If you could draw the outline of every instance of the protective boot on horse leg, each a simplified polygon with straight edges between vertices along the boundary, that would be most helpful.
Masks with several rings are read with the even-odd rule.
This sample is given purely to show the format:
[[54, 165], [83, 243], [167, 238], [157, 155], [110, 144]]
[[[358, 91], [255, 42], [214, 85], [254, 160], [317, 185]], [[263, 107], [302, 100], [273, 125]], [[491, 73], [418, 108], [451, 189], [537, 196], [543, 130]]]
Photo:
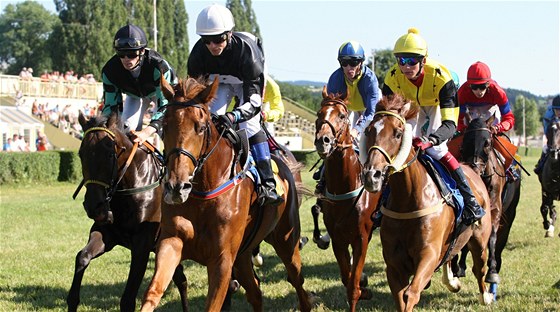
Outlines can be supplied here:
[[470, 187], [463, 171], [458, 162], [450, 152], [447, 152], [440, 160], [447, 168], [450, 172], [452, 177], [457, 183], [457, 187], [464, 199], [464, 210], [462, 219], [462, 223], [466, 225], [470, 225], [479, 220], [487, 213], [484, 210], [477, 201]]
[[276, 184], [271, 164], [271, 159], [268, 144], [265, 133], [262, 130], [250, 138], [251, 152], [255, 161], [257, 170], [261, 179], [261, 184], [259, 192], [259, 202], [263, 205], [278, 205], [284, 201], [284, 199], [276, 193]]

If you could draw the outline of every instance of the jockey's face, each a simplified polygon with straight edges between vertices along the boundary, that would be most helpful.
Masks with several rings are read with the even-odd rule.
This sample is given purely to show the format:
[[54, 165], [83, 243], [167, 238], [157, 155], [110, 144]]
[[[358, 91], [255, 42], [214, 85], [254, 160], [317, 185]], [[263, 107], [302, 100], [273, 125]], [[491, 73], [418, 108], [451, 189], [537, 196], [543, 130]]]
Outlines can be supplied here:
[[218, 35], [206, 36], [202, 36], [201, 39], [210, 52], [213, 56], [217, 56], [221, 55], [224, 50], [227, 46], [227, 44], [229, 40], [230, 32], [229, 32]]
[[554, 108], [553, 110], [556, 118], [560, 118], [560, 108]]
[[130, 70], [134, 69], [138, 64], [140, 60], [140, 57], [139, 57], [142, 53], [142, 51], [130, 51], [126, 53], [124, 51], [116, 53], [119, 55], [121, 63], [125, 69]]
[[425, 64], [427, 58], [418, 58], [414, 61], [408, 60], [413, 58], [401, 57], [397, 57], [397, 63], [401, 71], [406, 77], [407, 79], [412, 80], [416, 80], [420, 75], [423, 68], [421, 65]]
[[486, 83], [482, 83], [484, 84], [471, 84], [470, 87], [473, 93], [477, 98], [481, 98], [484, 96], [488, 89], [488, 84]]

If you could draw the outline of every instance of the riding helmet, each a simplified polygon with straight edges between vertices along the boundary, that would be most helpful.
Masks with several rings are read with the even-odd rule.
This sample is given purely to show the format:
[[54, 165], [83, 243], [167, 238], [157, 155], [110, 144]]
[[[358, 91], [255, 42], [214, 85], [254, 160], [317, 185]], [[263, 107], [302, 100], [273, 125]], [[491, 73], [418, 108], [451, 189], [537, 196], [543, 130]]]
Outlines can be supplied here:
[[365, 55], [363, 47], [357, 42], [355, 41], [349, 41], [344, 43], [343, 43], [338, 50], [338, 59], [339, 61], [344, 60], [358, 60], [362, 61], [365, 60]]
[[147, 45], [147, 38], [145, 33], [140, 27], [130, 24], [129, 24], [119, 29], [115, 35], [114, 39], [114, 43], [113, 47], [118, 51], [131, 50], [139, 50], [145, 48]]
[[491, 72], [489, 68], [485, 63], [478, 61], [470, 66], [467, 73], [467, 84], [484, 84], [489, 82], [492, 80], [491, 76]]
[[202, 36], [215, 35], [219, 35], [232, 30], [235, 25], [232, 13], [229, 9], [221, 5], [213, 4], [203, 9], [199, 14], [197, 18], [196, 27], [196, 33]]
[[417, 55], [421, 56], [426, 57], [428, 53], [427, 50], [427, 45], [425, 41], [419, 34], [419, 30], [415, 28], [408, 29], [408, 33], [398, 38], [396, 42], [393, 50], [393, 54], [397, 56], [400, 55]]

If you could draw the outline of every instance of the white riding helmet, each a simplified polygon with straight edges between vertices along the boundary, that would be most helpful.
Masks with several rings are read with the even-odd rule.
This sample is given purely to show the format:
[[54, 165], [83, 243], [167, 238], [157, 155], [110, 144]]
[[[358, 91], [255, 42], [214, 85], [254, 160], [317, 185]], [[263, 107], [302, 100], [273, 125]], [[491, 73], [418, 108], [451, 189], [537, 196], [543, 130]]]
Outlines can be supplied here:
[[196, 24], [196, 33], [201, 36], [212, 35], [218, 35], [228, 31], [231, 31], [235, 25], [232, 13], [229, 9], [221, 5], [214, 4], [205, 8], [199, 13]]

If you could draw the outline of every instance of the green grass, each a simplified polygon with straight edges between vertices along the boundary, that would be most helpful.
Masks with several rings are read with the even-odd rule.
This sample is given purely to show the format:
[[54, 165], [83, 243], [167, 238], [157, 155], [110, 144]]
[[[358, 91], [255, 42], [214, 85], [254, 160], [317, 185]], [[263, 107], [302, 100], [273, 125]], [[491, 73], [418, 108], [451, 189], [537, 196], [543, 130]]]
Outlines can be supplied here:
[[[65, 298], [73, 276], [75, 254], [84, 246], [91, 223], [81, 205], [83, 193], [74, 201], [70, 198], [77, 185], [61, 183], [52, 185], [0, 186], [0, 311], [66, 311]], [[524, 175], [521, 199], [507, 248], [504, 252], [499, 301], [487, 308], [478, 304], [476, 283], [471, 274], [462, 280], [463, 288], [458, 295], [447, 291], [441, 282], [441, 272], [435, 272], [431, 288], [423, 292], [417, 311], [560, 311], [560, 237], [545, 239], [540, 212], [540, 186], [536, 177]], [[83, 278], [80, 311], [116, 311], [128, 272], [129, 252], [120, 246], [92, 262]], [[345, 311], [347, 307], [345, 291], [339, 278], [338, 268], [331, 248], [323, 251], [310, 242], [302, 251], [306, 289], [315, 292], [319, 297], [315, 311]], [[293, 311], [296, 307], [297, 298], [293, 289], [286, 281], [285, 269], [268, 244], [263, 244], [264, 266], [256, 271], [261, 276], [265, 311]], [[373, 300], [360, 302], [357, 307], [362, 311], [394, 311], [394, 305], [385, 276], [378, 231], [375, 231], [370, 244], [365, 271], [369, 278], [369, 286], [374, 295]], [[203, 311], [207, 291], [205, 268], [190, 261], [184, 261], [189, 282], [189, 302], [191, 311]], [[179, 298], [175, 287], [170, 285], [157, 311], [180, 311]], [[303, 234], [312, 237], [312, 222], [310, 207], [315, 200], [305, 199], [300, 210]], [[241, 291], [234, 295], [233, 311], [252, 311]], [[139, 298], [149, 283], [154, 265], [152, 256]], [[538, 155], [524, 157], [524, 166], [531, 172]], [[312, 187], [311, 173], [304, 171], [304, 182]]]

